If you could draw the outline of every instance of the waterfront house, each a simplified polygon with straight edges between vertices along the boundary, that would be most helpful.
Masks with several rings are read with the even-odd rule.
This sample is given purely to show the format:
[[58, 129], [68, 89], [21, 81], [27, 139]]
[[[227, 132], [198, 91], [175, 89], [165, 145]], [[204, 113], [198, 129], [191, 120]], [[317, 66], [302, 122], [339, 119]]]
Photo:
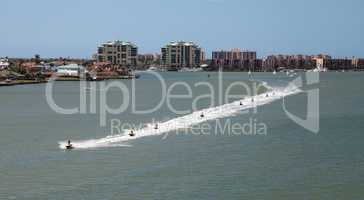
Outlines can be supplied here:
[[9, 63], [8, 59], [6, 58], [1, 58], [0, 61], [0, 70], [4, 70], [8, 68], [10, 64]]
[[34, 62], [25, 62], [21, 64], [21, 66], [22, 70], [23, 70], [27, 73], [33, 72], [36, 71], [35, 68], [37, 64]]
[[27, 72], [28, 73], [40, 73], [47, 72], [47, 71], [51, 70], [51, 66], [49, 64], [42, 62], [39, 64], [38, 64], [34, 62], [26, 62], [21, 64], [21, 68]]
[[67, 64], [69, 65], [65, 65], [57, 67], [56, 72], [56, 73], [58, 76], [73, 77], [80, 77], [81, 74], [86, 72], [85, 68], [83, 66], [76, 64]]

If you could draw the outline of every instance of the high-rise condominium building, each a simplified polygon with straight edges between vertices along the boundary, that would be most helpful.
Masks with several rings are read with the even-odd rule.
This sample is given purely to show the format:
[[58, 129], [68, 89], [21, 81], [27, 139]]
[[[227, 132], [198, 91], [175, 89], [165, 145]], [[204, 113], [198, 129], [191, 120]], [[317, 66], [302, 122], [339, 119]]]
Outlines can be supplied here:
[[170, 69], [177, 69], [187, 67], [187, 68], [196, 67], [200, 66], [203, 63], [204, 59], [204, 54], [203, 50], [199, 46], [192, 42], [185, 42], [181, 41], [179, 42], [172, 42], [161, 48], [162, 58], [162, 64], [166, 67]]
[[126, 67], [131, 67], [136, 66], [137, 62], [138, 48], [135, 44], [128, 42], [118, 41], [114, 41], [112, 42], [108, 42], [101, 44], [98, 48], [97, 57], [97, 61], [100, 62], [110, 62], [114, 65], [118, 65]]

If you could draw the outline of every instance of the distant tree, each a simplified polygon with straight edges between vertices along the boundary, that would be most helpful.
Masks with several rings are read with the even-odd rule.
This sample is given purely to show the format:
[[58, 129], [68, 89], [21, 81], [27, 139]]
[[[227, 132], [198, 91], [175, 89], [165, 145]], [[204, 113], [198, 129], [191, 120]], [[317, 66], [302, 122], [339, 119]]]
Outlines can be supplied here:
[[26, 73], [24, 78], [26, 79], [24, 80], [31, 80], [32, 79], [32, 75], [30, 73]]
[[34, 57], [34, 62], [35, 60], [36, 64], [40, 64], [41, 60], [39, 53], [38, 55], [37, 53]]

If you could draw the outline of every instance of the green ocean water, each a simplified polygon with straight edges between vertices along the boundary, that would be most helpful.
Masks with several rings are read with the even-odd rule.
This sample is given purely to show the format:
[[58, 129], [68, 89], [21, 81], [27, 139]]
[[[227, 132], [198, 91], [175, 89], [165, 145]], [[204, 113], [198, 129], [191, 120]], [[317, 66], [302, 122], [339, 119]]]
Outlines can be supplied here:
[[[257, 112], [252, 111], [222, 118], [222, 122], [250, 123], [250, 120], [267, 125], [267, 135], [230, 135], [215, 131], [205, 135], [187, 134], [171, 134], [165, 139], [160, 136], [150, 136], [127, 142], [128, 146], [97, 148], [69, 151], [61, 150], [58, 143], [67, 139], [80, 140], [103, 138], [111, 133], [110, 120], [114, 118], [133, 124], [148, 123], [154, 121], [166, 121], [180, 116], [170, 111], [165, 103], [155, 112], [147, 114], [133, 114], [130, 107], [124, 114], [108, 115], [107, 126], [101, 128], [99, 113], [89, 114], [61, 115], [57, 113], [48, 106], [45, 95], [45, 85], [28, 85], [0, 88], [0, 199], [187, 199], [330, 199], [362, 199], [364, 195], [364, 132], [364, 73], [343, 73], [329, 72], [320, 74], [320, 83], [303, 88], [308, 89], [318, 88], [320, 92], [320, 131], [316, 134], [309, 131], [294, 122], [287, 116], [282, 107], [282, 99], [258, 107]], [[139, 109], [148, 109], [157, 104], [161, 97], [161, 84], [155, 77], [145, 74], [135, 82], [136, 86], [135, 106]], [[224, 92], [230, 84], [239, 81], [252, 85], [254, 81], [263, 81], [274, 87], [284, 87], [295, 78], [282, 73], [254, 73], [252, 78], [246, 73], [224, 73], [221, 87]], [[206, 87], [195, 87], [194, 84], [203, 81], [211, 83], [218, 92], [219, 87], [218, 74], [212, 72], [209, 78], [206, 73], [161, 73], [168, 86], [179, 81], [183, 81], [192, 86], [192, 97], [206, 93]], [[79, 82], [57, 82], [55, 86], [55, 98], [57, 103], [68, 108], [79, 105]], [[286, 107], [293, 114], [305, 118], [307, 101], [305, 92], [285, 98]], [[114, 87], [107, 95], [107, 103], [113, 108], [121, 104], [122, 95]], [[191, 107], [192, 99], [184, 99], [171, 102], [175, 108], [182, 109]], [[198, 102], [198, 109], [208, 108], [210, 103], [205, 99]], [[175, 94], [185, 94], [186, 90], [182, 87], [176, 87]], [[129, 88], [133, 87], [131, 80], [121, 80]], [[232, 91], [235, 95], [242, 92], [237, 86]], [[215, 101], [215, 107], [224, 103]], [[213, 126], [215, 121], [207, 122]], [[220, 94], [215, 93], [217, 100]]]

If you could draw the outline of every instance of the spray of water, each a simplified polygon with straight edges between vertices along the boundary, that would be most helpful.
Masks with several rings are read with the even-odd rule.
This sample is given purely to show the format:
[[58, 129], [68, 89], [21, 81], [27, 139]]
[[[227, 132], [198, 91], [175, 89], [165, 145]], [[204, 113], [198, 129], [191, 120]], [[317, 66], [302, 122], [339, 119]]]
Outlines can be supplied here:
[[[129, 132], [125, 130], [125, 134], [110, 136], [102, 138], [79, 141], [73, 141], [72, 143], [75, 149], [85, 149], [98, 148], [113, 147], [128, 146], [127, 141], [136, 140], [144, 137], [160, 135], [166, 134], [173, 131], [181, 129], [185, 129], [197, 124], [203, 123], [204, 122], [238, 115], [242, 111], [273, 102], [287, 96], [299, 93], [301, 90], [294, 86], [290, 86], [286, 88], [273, 88], [264, 83], [262, 84], [269, 89], [267, 92], [248, 98], [243, 99], [230, 103], [222, 105], [193, 112], [193, 113], [180, 117], [174, 118], [164, 122], [158, 123], [158, 129], [155, 128], [154, 124], [150, 124], [143, 128], [133, 131], [134, 135], [133, 137], [129, 136]], [[59, 148], [65, 149], [67, 141], [59, 141]], [[200, 114], [203, 113], [203, 118]]]

